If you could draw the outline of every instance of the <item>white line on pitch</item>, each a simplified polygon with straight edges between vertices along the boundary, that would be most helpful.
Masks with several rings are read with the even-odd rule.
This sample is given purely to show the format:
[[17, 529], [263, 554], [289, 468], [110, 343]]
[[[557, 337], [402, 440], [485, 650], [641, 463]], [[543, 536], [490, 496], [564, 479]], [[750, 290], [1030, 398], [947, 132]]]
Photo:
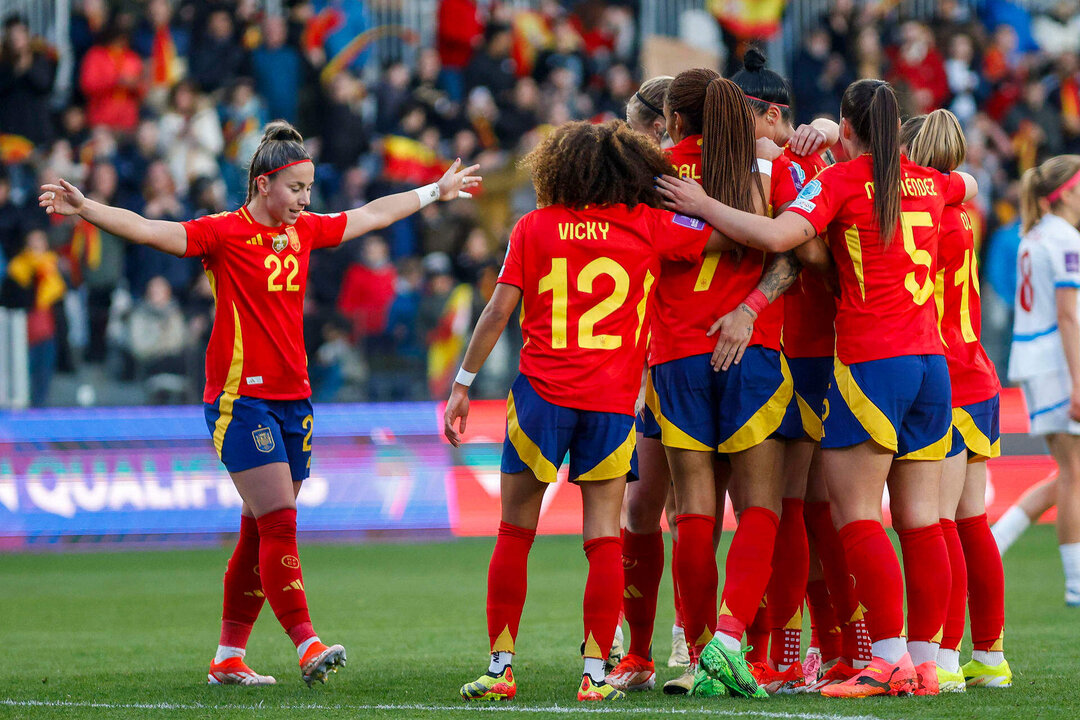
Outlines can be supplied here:
[[815, 713], [693, 708], [637, 707], [631, 706], [586, 708], [579, 705], [569, 706], [459, 705], [391, 704], [335, 704], [331, 705], [296, 703], [286, 703], [276, 707], [264, 703], [248, 704], [172, 703], [116, 703], [81, 701], [50, 701], [2, 699], [0, 706], [19, 707], [55, 707], [98, 709], [183, 710], [314, 710], [359, 711], [499, 712], [539, 714], [600, 713], [665, 715], [698, 715], [704, 713], [719, 717], [767, 718], [778, 720], [882, 720], [871, 715], [842, 715]]

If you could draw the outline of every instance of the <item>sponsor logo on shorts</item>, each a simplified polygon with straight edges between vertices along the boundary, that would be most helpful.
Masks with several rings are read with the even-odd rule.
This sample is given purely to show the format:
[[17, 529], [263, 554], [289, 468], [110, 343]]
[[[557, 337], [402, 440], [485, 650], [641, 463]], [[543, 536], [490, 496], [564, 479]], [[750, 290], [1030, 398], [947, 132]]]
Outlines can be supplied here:
[[287, 555], [282, 557], [281, 561], [282, 565], [288, 568], [292, 569], [296, 569], [300, 567], [300, 563], [297, 557], [292, 555]]
[[1080, 253], [1076, 252], [1065, 252], [1065, 267], [1067, 272], [1075, 272], [1080, 271]]
[[246, 378], [246, 384], [251, 385], [261, 385], [263, 382], [263, 376], [250, 376]]
[[259, 452], [268, 453], [274, 450], [275, 444], [272, 432], [269, 428], [264, 427], [260, 427], [252, 431], [253, 440]]
[[673, 220], [675, 224], [694, 230], [701, 230], [705, 228], [705, 222], [698, 218], [683, 215], [679, 214], [675, 214]]

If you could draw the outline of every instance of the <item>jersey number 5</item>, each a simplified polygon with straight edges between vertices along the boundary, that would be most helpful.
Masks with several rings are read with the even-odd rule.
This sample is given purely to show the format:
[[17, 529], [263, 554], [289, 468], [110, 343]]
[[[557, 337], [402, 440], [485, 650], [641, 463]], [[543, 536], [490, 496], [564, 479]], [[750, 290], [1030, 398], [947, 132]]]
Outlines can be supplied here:
[[929, 251], [916, 247], [914, 233], [914, 227], [923, 227], [932, 228], [934, 224], [930, 213], [921, 211], [917, 212], [901, 212], [901, 225], [904, 248], [916, 266], [926, 268], [926, 275], [924, 281], [920, 284], [916, 277], [915, 269], [905, 275], [905, 287], [911, 294], [916, 305], [924, 305], [934, 293], [934, 280], [932, 272], [933, 258]]
[[[576, 279], [576, 291], [592, 295], [594, 283], [600, 276], [608, 276], [615, 282], [611, 294], [581, 314], [578, 324], [577, 343], [580, 348], [610, 350], [620, 348], [624, 339], [619, 335], [594, 334], [595, 326], [622, 306], [628, 296], [630, 281], [628, 272], [615, 261], [606, 257], [593, 259], [581, 270]], [[548, 292], [552, 292], [552, 328], [551, 345], [554, 350], [567, 348], [567, 320], [569, 297], [567, 258], [553, 258], [551, 271], [539, 280], [538, 291], [541, 295]], [[638, 344], [644, 319], [648, 296], [654, 280], [651, 272], [647, 272], [644, 282], [643, 298], [637, 306], [638, 324], [633, 343]]]

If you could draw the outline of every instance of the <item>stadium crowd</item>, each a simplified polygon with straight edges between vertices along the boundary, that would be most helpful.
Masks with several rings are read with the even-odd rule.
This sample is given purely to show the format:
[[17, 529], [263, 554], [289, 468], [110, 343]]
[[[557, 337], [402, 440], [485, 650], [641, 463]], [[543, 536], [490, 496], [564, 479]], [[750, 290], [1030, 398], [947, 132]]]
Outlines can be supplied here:
[[[202, 361], [212, 315], [212, 293], [196, 259], [179, 259], [123, 243], [83, 221], [45, 216], [33, 203], [35, 187], [61, 176], [84, 187], [90, 197], [156, 218], [181, 220], [234, 208], [244, 202], [246, 164], [266, 122], [279, 117], [298, 125], [318, 161], [312, 210], [332, 212], [437, 179], [454, 157], [481, 164], [486, 187], [473, 203], [458, 203], [438, 214], [432, 208], [340, 250], [315, 254], [305, 314], [305, 333], [316, 400], [442, 398], [457, 367], [467, 330], [492, 293], [513, 220], [534, 207], [534, 192], [516, 161], [552, 126], [571, 119], [619, 119], [641, 78], [635, 3], [547, 1], [530, 12], [468, 0], [441, 0], [436, 47], [416, 48], [415, 61], [372, 69], [366, 49], [347, 42], [370, 27], [362, 0], [340, 3], [292, 0], [284, 17], [263, 16], [251, 1], [148, 0], [136, 4], [80, 0], [70, 26], [75, 68], [70, 96], [56, 104], [57, 54], [16, 17], [6, 18], [0, 52], [0, 305], [28, 309], [33, 405], [47, 404], [54, 370], [138, 381], [153, 402], [194, 401], [202, 384]], [[837, 114], [843, 89], [857, 77], [885, 77], [897, 86], [907, 114], [948, 106], [962, 120], [968, 140], [967, 170], [978, 178], [988, 352], [1003, 368], [1019, 234], [1016, 177], [1042, 158], [1080, 149], [1080, 19], [1068, 1], [1036, 14], [1001, 0], [983, 3], [978, 15], [967, 2], [938, 2], [934, 18], [903, 20], [894, 3], [837, 0], [804, 37], [790, 72], [799, 122]], [[479, 396], [501, 396], [516, 373], [515, 340], [504, 337], [476, 386]], [[745, 45], [725, 28], [731, 57]]]

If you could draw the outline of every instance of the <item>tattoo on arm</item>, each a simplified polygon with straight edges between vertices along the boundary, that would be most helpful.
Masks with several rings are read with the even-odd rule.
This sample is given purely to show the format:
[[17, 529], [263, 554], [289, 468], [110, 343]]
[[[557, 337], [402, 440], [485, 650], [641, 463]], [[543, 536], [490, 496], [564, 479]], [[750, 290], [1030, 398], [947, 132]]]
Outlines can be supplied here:
[[758, 289], [765, 294], [770, 303], [774, 301], [792, 285], [798, 276], [802, 266], [792, 250], [777, 255], [773, 260], [758, 285]]

